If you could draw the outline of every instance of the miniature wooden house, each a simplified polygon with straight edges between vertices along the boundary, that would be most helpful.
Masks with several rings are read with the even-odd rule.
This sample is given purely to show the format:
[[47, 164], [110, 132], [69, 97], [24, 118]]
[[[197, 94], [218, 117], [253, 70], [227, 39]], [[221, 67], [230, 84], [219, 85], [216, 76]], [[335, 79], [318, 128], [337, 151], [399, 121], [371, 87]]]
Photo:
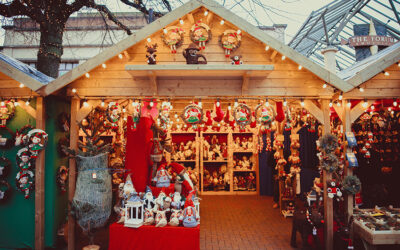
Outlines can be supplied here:
[[126, 202], [125, 207], [125, 219], [124, 224], [126, 227], [130, 227], [137, 228], [143, 225], [144, 219], [144, 205], [140, 198], [137, 196], [133, 196]]

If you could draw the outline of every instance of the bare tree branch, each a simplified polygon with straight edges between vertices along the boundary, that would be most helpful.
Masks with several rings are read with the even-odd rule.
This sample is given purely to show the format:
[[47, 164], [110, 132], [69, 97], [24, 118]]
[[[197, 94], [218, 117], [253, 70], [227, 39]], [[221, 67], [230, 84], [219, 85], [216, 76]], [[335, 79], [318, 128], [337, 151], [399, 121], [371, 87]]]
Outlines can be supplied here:
[[33, 8], [29, 7], [30, 3], [25, 3], [26, 2], [30, 2], [30, 0], [26, 0], [24, 1], [24, 5], [21, 1], [15, 0], [10, 3], [6, 4], [0, 4], [0, 15], [6, 17], [23, 16], [27, 16], [31, 18], [37, 22], [39, 22], [43, 21], [43, 14], [39, 11], [35, 10], [38, 8]]
[[[149, 15], [149, 11], [143, 3], [142, 0], [137, 0], [137, 4], [136, 1], [134, 2], [127, 0], [122, 0], [120, 1], [127, 5], [135, 8], [141, 12], [147, 15]], [[159, 17], [163, 16], [164, 14], [160, 12], [154, 12], [154, 16]], [[163, 2], [168, 2], [168, 6], [169, 5], [169, 1], [167, 0], [163, 0]], [[171, 8], [171, 6], [168, 7]]]

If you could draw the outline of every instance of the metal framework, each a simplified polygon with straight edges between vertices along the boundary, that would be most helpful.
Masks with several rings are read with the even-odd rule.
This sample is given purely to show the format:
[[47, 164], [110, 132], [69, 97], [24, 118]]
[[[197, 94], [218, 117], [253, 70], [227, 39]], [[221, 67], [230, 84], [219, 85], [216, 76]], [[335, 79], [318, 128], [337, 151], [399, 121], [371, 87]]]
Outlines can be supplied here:
[[346, 45], [341, 45], [340, 40], [344, 39], [346, 40], [353, 35], [353, 25], [358, 24], [368, 24], [372, 18], [376, 24], [386, 25], [388, 34], [400, 41], [400, 15], [398, 11], [400, 11], [400, 0], [337, 0], [311, 13], [292, 40], [287, 44], [291, 47], [321, 65], [324, 65], [324, 58], [320, 52], [322, 48], [331, 45], [337, 46], [339, 50], [337, 58], [337, 69], [340, 70], [347, 68], [355, 63], [355, 53], [354, 49]]

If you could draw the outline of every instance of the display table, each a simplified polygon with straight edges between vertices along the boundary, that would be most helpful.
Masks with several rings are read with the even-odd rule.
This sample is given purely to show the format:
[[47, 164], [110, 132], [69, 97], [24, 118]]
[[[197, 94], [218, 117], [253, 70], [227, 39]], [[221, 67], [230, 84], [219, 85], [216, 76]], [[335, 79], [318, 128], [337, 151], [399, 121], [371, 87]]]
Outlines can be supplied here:
[[176, 250], [183, 249], [181, 250], [192, 249], [200, 249], [200, 225], [194, 228], [174, 227], [169, 226], [156, 228], [155, 226], [142, 226], [139, 228], [132, 228], [126, 227], [122, 224], [113, 223], [109, 229], [109, 250], [116, 250], [133, 249], [137, 250], [144, 249], [152, 249], [156, 250], [160, 249], [172, 249]]
[[358, 235], [361, 239], [366, 250], [375, 249], [377, 245], [392, 245], [396, 244], [396, 245], [400, 244], [400, 232], [392, 231], [375, 231], [368, 228], [358, 221], [354, 221], [354, 233]]

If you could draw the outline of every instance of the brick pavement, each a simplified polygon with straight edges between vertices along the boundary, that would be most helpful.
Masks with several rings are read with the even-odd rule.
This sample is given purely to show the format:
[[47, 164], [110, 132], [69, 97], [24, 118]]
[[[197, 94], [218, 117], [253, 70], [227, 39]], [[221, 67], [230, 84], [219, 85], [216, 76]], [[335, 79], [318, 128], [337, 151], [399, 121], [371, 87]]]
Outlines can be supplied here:
[[[292, 249], [290, 242], [292, 219], [290, 218], [286, 219], [279, 213], [279, 209], [272, 209], [272, 197], [264, 196], [202, 196], [200, 209], [201, 219], [200, 246], [201, 250], [232, 249]], [[296, 242], [301, 246], [300, 234]]]

